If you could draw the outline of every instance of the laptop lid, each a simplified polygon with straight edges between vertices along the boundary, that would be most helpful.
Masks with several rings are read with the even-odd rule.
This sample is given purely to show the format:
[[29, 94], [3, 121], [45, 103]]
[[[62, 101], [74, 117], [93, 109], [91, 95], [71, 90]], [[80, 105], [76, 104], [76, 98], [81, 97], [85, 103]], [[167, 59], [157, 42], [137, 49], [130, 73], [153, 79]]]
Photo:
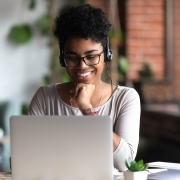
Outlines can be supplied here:
[[109, 180], [113, 179], [113, 164], [112, 129], [112, 122], [109, 116], [11, 116], [10, 121], [11, 155], [12, 171], [12, 180], [22, 180], [26, 179], [31, 180], [81, 180], [87, 179], [88, 180]]

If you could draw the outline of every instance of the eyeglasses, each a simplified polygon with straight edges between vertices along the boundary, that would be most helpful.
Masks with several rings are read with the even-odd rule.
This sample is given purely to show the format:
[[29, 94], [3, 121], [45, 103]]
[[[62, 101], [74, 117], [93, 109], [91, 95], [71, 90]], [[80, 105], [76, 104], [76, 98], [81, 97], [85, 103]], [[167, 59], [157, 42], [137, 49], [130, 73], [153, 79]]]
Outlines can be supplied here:
[[89, 55], [82, 57], [77, 57], [79, 56], [75, 57], [72, 57], [68, 56], [70, 57], [65, 57], [64, 59], [66, 66], [73, 67], [75, 67], [79, 65], [81, 60], [87, 65], [90, 66], [99, 64], [101, 54], [105, 51], [104, 50], [100, 53], [95, 55]]

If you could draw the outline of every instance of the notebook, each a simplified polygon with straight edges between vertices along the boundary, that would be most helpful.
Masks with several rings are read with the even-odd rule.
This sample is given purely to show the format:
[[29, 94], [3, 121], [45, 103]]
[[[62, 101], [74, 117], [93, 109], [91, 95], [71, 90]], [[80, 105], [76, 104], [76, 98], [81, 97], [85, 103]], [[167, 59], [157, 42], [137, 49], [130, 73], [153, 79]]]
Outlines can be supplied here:
[[156, 168], [164, 170], [165, 171], [157, 172], [159, 173], [149, 174], [148, 176], [148, 180], [179, 180], [180, 178], [180, 164], [178, 163], [162, 162], [150, 162], [152, 163], [148, 163], [148, 166], [152, 168]]
[[109, 116], [11, 116], [10, 121], [11, 155], [12, 175], [12, 179], [15, 180], [90, 180], [109, 180], [113, 179], [113, 162], [112, 127], [112, 121]]

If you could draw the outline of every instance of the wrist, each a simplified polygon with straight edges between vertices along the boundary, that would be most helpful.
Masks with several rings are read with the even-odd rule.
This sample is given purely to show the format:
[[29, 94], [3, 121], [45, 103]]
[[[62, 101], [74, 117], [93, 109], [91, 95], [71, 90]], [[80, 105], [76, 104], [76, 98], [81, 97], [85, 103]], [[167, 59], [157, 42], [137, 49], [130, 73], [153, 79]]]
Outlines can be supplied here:
[[84, 109], [81, 111], [83, 115], [87, 115], [92, 116], [98, 115], [98, 111], [96, 111], [92, 108], [87, 108], [89, 109]]
[[79, 109], [82, 111], [88, 109], [93, 109], [92, 105], [90, 103], [88, 104], [78, 104]]

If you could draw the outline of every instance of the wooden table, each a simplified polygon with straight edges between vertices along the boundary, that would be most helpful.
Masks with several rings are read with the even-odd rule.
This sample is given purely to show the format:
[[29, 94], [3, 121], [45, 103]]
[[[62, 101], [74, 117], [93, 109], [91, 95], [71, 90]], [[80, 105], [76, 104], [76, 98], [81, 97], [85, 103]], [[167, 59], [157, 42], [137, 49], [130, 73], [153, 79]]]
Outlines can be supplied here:
[[3, 144], [7, 142], [10, 142], [10, 136], [2, 136], [4, 137], [0, 138], [0, 144]]
[[0, 180], [12, 180], [12, 177], [10, 172], [0, 172]]

